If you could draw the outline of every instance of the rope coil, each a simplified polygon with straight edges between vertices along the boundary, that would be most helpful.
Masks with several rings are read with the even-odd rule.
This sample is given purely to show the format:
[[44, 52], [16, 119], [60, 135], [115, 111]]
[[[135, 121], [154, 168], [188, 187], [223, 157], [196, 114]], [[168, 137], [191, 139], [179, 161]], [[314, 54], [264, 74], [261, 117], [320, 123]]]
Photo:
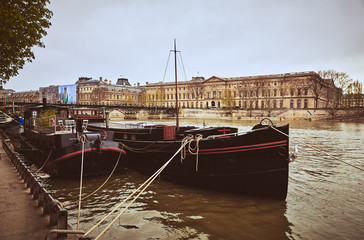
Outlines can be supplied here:
[[[197, 173], [198, 171], [199, 157], [199, 142], [203, 137], [203, 136], [199, 134], [194, 137], [190, 136], [185, 137], [182, 141], [182, 146], [185, 141], [186, 143], [183, 148], [183, 151], [181, 151], [181, 163], [183, 163], [183, 161], [186, 157], [187, 155], [186, 146], [188, 143], [188, 152], [192, 155], [196, 155], [196, 165], [195, 169]], [[196, 141], [196, 143], [194, 147], [190, 146], [193, 141]]]

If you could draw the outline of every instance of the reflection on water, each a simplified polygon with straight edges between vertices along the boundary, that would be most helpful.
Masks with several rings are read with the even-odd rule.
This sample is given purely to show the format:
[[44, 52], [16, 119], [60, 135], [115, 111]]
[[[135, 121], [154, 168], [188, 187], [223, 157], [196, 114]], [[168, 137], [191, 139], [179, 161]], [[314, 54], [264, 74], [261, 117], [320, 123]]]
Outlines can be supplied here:
[[[290, 164], [290, 177], [287, 201], [280, 201], [237, 195], [231, 195], [192, 188], [156, 180], [101, 239], [364, 239], [364, 172], [344, 164], [305, 146], [302, 142], [323, 150], [343, 160], [364, 168], [364, 124], [352, 123], [302, 122], [290, 122], [290, 137], [291, 152], [295, 144], [299, 146], [298, 158]], [[148, 177], [130, 170], [126, 170], [114, 175], [99, 192], [82, 202], [81, 221], [81, 229], [88, 230], [145, 181]], [[79, 180], [45, 179], [44, 182], [58, 200], [65, 203], [70, 203], [78, 200]], [[206, 125], [225, 125], [236, 126], [242, 131], [250, 130], [256, 122], [206, 121]], [[105, 180], [107, 176], [84, 179], [84, 196], [93, 191]], [[76, 229], [77, 215], [77, 204], [66, 206], [69, 211], [69, 223]], [[182, 120], [182, 124], [203, 126], [203, 120]], [[112, 220], [108, 220], [94, 231], [92, 236], [96, 236]]]

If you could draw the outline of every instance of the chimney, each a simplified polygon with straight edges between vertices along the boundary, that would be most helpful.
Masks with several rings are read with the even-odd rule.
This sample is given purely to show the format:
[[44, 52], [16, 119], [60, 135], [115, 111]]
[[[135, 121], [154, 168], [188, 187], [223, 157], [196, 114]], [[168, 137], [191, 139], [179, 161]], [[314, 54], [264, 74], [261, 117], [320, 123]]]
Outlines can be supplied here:
[[147, 85], [150, 83], [146, 82], [146, 86]]
[[134, 87], [136, 87], [136, 84], [134, 82]]
[[102, 77], [99, 77], [99, 81], [102, 82], [103, 81]]
[[137, 87], [141, 86], [140, 85], [139, 81], [138, 83], [137, 81]]
[[111, 85], [111, 80], [109, 80], [109, 85]]

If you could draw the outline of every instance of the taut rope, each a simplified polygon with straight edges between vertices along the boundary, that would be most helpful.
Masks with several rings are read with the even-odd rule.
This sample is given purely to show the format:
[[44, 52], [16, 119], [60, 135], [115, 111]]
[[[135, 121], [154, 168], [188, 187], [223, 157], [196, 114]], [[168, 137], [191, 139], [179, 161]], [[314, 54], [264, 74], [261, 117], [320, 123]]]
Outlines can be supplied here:
[[[364, 171], [364, 169], [362, 168], [347, 162], [336, 157], [330, 154], [315, 147], [311, 145], [296, 139], [296, 141], [309, 147], [312, 149], [324, 154], [325, 154], [330, 157], [336, 160], [346, 164], [359, 170]], [[288, 137], [289, 137], [289, 135], [283, 132], [272, 126], [271, 126], [274, 130]]]
[[158, 170], [149, 178], [142, 184], [122, 202], [119, 204], [108, 214], [96, 224], [87, 232], [81, 237], [81, 239], [86, 236], [90, 234], [93, 230], [103, 222], [113, 213], [117, 210], [127, 201], [135, 194], [141, 189], [142, 189], [126, 207], [121, 211], [119, 215], [117, 215], [113, 221], [95, 238], [95, 240], [99, 239], [115, 222], [126, 210], [145, 190], [159, 175], [168, 165], [174, 158], [184, 147], [188, 142], [184, 141], [182, 141], [181, 147], [177, 150], [173, 156]]

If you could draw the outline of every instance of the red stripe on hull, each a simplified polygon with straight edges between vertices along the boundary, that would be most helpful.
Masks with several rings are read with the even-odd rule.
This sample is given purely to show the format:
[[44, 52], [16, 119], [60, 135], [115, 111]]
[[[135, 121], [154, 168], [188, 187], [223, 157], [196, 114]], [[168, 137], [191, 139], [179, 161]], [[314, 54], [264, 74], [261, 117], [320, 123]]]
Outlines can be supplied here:
[[279, 141], [266, 143], [250, 145], [243, 146], [239, 146], [223, 148], [205, 149], [200, 149], [199, 153], [203, 152], [216, 151], [226, 150], [239, 149], [250, 148], [254, 148], [264, 146], [269, 146], [278, 144], [287, 143], [287, 140], [282, 140], [284, 141]]
[[[58, 163], [59, 162], [64, 161], [68, 159], [82, 154], [82, 150], [79, 150], [65, 155], [54, 160], [46, 164], [46, 167], [48, 167]], [[125, 155], [126, 154], [124, 150], [118, 148], [110, 147], [101, 147], [100, 150], [103, 151], [109, 151], [120, 152]], [[87, 148], [89, 149], [84, 149], [84, 153], [91, 152], [91, 151], [95, 151], [98, 149], [94, 148]]]
[[[116, 131], [112, 131], [115, 133], [129, 134], [142, 135], [148, 134], [150, 133], [146, 133], [145, 131], [145, 133], [141, 132], [143, 133], [137, 132], [126, 132]], [[87, 129], [95, 130], [100, 131], [104, 131], [104, 129], [95, 128], [91, 127], [87, 127]]]
[[275, 145], [259, 147], [251, 148], [238, 149], [234, 150], [220, 151], [208, 152], [206, 152], [211, 150], [204, 150], [204, 152], [203, 153], [201, 149], [199, 153], [200, 154], [215, 154], [228, 153], [239, 152], [255, 150], [271, 148], [286, 146], [288, 145], [286, 144], [278, 144], [280, 145]]

